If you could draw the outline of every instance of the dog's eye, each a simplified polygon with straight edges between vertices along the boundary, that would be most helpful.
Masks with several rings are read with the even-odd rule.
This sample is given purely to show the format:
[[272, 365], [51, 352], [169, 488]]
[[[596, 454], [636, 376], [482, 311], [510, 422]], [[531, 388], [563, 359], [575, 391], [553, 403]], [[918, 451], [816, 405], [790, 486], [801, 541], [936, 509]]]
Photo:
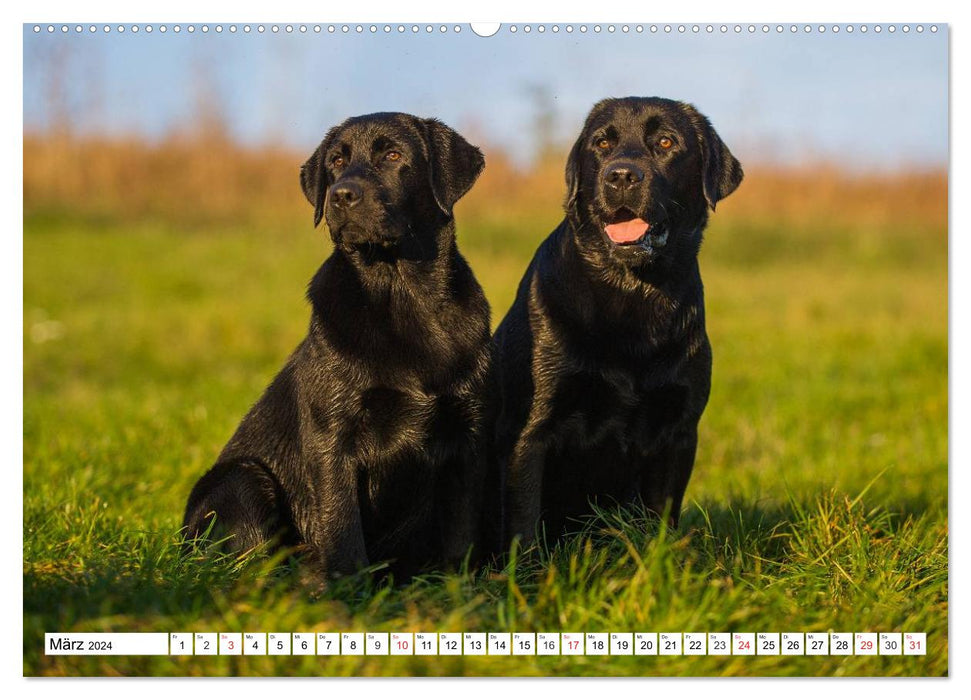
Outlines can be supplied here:
[[599, 138], [595, 144], [598, 149], [605, 150], [610, 147], [610, 143], [609, 139], [605, 138]]
[[385, 156], [386, 160], [393, 161], [399, 161], [402, 156], [400, 152], [394, 151], [389, 151]]
[[339, 155], [335, 155], [331, 160], [331, 164], [335, 167], [341, 167], [345, 164], [345, 160], [343, 156]]
[[673, 140], [670, 138], [665, 136], [660, 138], [658, 142], [658, 146], [663, 149], [666, 150], [670, 149], [674, 144]]

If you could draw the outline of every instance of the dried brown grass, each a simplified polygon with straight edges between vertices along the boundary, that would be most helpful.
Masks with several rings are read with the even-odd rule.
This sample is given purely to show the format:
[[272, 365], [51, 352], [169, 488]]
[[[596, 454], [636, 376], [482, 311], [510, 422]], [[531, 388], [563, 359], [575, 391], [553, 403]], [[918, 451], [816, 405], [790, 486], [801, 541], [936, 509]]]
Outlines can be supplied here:
[[[106, 217], [123, 220], [154, 218], [178, 224], [232, 224], [305, 221], [309, 209], [298, 185], [299, 166], [307, 155], [278, 147], [245, 148], [217, 136], [205, 137], [172, 136], [156, 144], [133, 138], [111, 139], [26, 135], [24, 142], [24, 216], [47, 213], [76, 217]], [[808, 165], [793, 169], [753, 165], [747, 168], [745, 185], [719, 206], [719, 223], [729, 225], [742, 222], [789, 226], [841, 226], [941, 227], [947, 224], [948, 180], [945, 170], [854, 175], [829, 165]], [[500, 149], [486, 148], [487, 169], [462, 204], [462, 218], [484, 222], [558, 216], [564, 194], [563, 163], [554, 157], [527, 169], [516, 168]]]

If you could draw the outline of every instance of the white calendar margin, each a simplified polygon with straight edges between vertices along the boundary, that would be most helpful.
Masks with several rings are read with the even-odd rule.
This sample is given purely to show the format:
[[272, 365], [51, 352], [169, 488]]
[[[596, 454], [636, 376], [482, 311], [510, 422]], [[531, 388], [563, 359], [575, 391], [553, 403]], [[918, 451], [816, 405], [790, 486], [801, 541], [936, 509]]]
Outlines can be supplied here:
[[[323, 13], [318, 4], [296, 0], [276, 0], [269, 11], [265, 2], [242, 0], [224, 8], [186, 0], [168, 0], [162, 13], [154, 3], [132, 4], [115, 0], [86, 0], [79, 15], [78, 2], [47, 0], [42, 7], [29, 4], [3, 10], [7, 40], [2, 45], [5, 95], [15, 94], [21, 108], [2, 111], [5, 136], [19, 131], [22, 114], [22, 89], [23, 44], [19, 24], [31, 21], [123, 19], [128, 22], [252, 21], [293, 18], [309, 21], [459, 21], [479, 20], [583, 22], [600, 21], [702, 22], [739, 20], [855, 22], [885, 22], [906, 19], [954, 22], [965, 38], [971, 31], [971, 24], [959, 22], [953, 4], [944, 0], [923, 0], [919, 3], [893, 0], [855, 5], [847, 0], [815, 0], [810, 4], [780, 4], [766, 0], [734, 0], [727, 14], [724, 3], [713, 0], [646, 6], [641, 2], [622, 0], [606, 5], [558, 4], [552, 13], [517, 0], [493, 0], [476, 8], [440, 0], [415, 0], [404, 5], [386, 0], [347, 4], [333, 3]], [[134, 686], [109, 679], [60, 679], [55, 683], [23, 679], [22, 572], [8, 564], [3, 581], [4, 600], [20, 634], [0, 635], [0, 649], [5, 679], [21, 677], [21, 683], [30, 682], [31, 700], [62, 700], [75, 683], [97, 692], [99, 700], [114, 698], [129, 700]], [[948, 307], [956, 326], [949, 329], [949, 353], [971, 348], [968, 287], [953, 270], [971, 266], [966, 247], [952, 234], [948, 251], [954, 267], [948, 277], [954, 291]], [[498, 686], [450, 679], [410, 679], [406, 681], [379, 681], [381, 688], [408, 687], [410, 692], [420, 690], [422, 700], [453, 699], [458, 691], [464, 700], [493, 699]], [[4, 489], [2, 554], [8, 563], [22, 557], [22, 489]], [[0, 437], [9, 463], [22, 458], [22, 391], [0, 401]], [[9, 304], [3, 312], [6, 333], [18, 336], [0, 346], [8, 383], [16, 385], [23, 378], [8, 376], [20, 371], [22, 305]], [[953, 364], [949, 378], [950, 425], [967, 424], [971, 381], [959, 362]], [[953, 581], [966, 581], [966, 576], [955, 576], [971, 556], [968, 520], [949, 508], [952, 539], [949, 572]], [[965, 498], [970, 496], [967, 474], [950, 468], [953, 461], [968, 462], [968, 437], [949, 430], [949, 498], [952, 505], [957, 491]], [[22, 299], [22, 255], [15, 235], [5, 238], [2, 258], [15, 274], [1, 274], [7, 299]], [[268, 693], [293, 691], [294, 684], [313, 683], [313, 679], [268, 679], [257, 684], [233, 683], [233, 700], [266, 699]], [[179, 679], [176, 685], [144, 679], [135, 686], [140, 700], [168, 700], [187, 683], [202, 682], [211, 690], [216, 679]], [[786, 679], [737, 679], [717, 685], [719, 700], [749, 699], [768, 683], [785, 683]], [[951, 130], [953, 182], [967, 184], [971, 153], [958, 130]], [[22, 187], [2, 188], [9, 231], [22, 230]], [[951, 123], [971, 116], [968, 89], [952, 78]], [[903, 683], [880, 683], [881, 700], [912, 697], [927, 680], [916, 679]], [[971, 46], [966, 40], [951, 43], [951, 70], [966, 77], [971, 71]], [[949, 647], [971, 630], [967, 605], [961, 605], [950, 619]], [[789, 682], [785, 687], [786, 700], [818, 700], [819, 686]], [[651, 684], [668, 684], [676, 693], [689, 686], [702, 692], [714, 688], [707, 680], [651, 679]], [[619, 680], [585, 679], [579, 689], [585, 693], [616, 692]], [[967, 208], [950, 196], [951, 231], [967, 229]], [[537, 693], [537, 680], [504, 679], [501, 692]], [[933, 685], [934, 699], [956, 697], [957, 683]], [[345, 684], [349, 690], [366, 679], [331, 679], [327, 682]], [[22, 148], [11, 150], [22, 181]], [[872, 679], [851, 679], [859, 691]]]

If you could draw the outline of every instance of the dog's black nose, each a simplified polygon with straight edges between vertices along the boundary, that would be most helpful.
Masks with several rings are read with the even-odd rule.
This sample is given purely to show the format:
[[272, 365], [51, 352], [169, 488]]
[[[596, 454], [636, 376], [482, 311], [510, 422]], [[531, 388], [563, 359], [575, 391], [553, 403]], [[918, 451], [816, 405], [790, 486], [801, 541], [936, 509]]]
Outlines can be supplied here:
[[363, 190], [360, 185], [352, 181], [346, 181], [335, 184], [331, 189], [330, 194], [331, 201], [336, 208], [351, 208], [360, 202], [363, 196]]
[[604, 178], [607, 184], [614, 188], [623, 190], [628, 189], [643, 181], [644, 177], [643, 171], [635, 165], [631, 163], [619, 163], [608, 167], [604, 175]]

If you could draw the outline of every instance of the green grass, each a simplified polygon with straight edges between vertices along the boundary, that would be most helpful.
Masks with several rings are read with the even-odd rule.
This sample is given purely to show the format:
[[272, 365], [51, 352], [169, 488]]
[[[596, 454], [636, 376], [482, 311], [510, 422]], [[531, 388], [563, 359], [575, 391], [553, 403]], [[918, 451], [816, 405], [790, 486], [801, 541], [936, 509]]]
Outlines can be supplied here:
[[[324, 233], [299, 230], [179, 230], [161, 223], [88, 223], [60, 218], [27, 218], [24, 241], [24, 673], [50, 675], [385, 675], [942, 675], [948, 673], [947, 246], [945, 230], [823, 229], [719, 224], [716, 214], [702, 254], [714, 364], [712, 396], [702, 424], [698, 457], [679, 531], [660, 532], [638, 512], [603, 511], [572, 539], [518, 553], [506, 568], [428, 575], [402, 587], [351, 577], [316, 597], [273, 561], [179, 560], [176, 535], [187, 493], [307, 329], [306, 283], [328, 251]], [[929, 637], [926, 657], [533, 657], [266, 657], [44, 657], [44, 631], [395, 631], [925, 631]], [[459, 211], [460, 241], [492, 302], [494, 323], [505, 313], [529, 255], [557, 219], [556, 211], [526, 226], [464, 222]]]

